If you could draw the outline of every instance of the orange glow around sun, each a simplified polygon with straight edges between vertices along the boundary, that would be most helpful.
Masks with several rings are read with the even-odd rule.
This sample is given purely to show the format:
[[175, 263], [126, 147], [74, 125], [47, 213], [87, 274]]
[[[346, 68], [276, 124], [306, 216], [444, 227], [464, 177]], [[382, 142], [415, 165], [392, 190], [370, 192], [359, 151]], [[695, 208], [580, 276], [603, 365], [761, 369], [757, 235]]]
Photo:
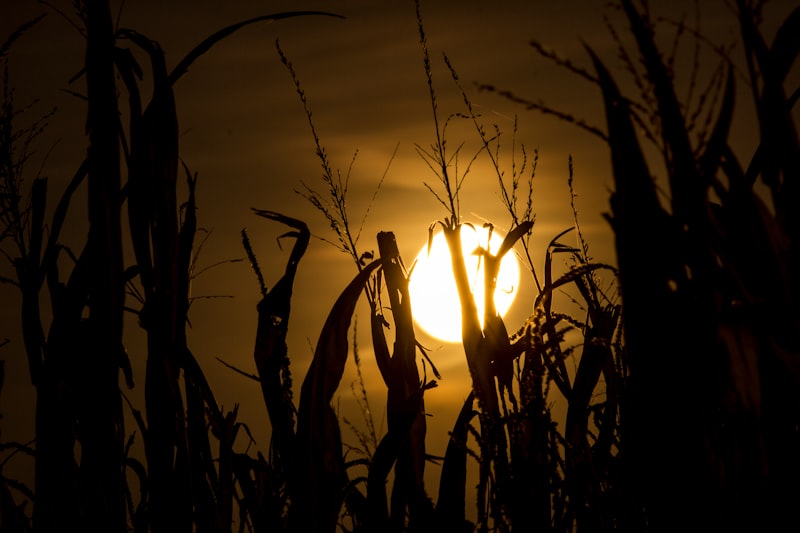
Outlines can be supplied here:
[[[461, 309], [457, 290], [452, 273], [450, 255], [444, 234], [440, 231], [433, 236], [429, 254], [427, 242], [418, 253], [409, 281], [409, 289], [412, 311], [415, 323], [430, 336], [446, 342], [456, 343], [461, 341]], [[479, 245], [486, 248], [489, 237], [489, 229], [481, 227], [474, 228], [464, 225], [461, 230], [461, 238], [466, 267], [480, 319], [483, 326], [484, 302], [483, 261], [472, 253]], [[501, 261], [494, 299], [498, 313], [502, 316], [507, 312], [516, 295], [520, 277], [519, 263], [513, 252], [508, 252]], [[499, 249], [504, 236], [493, 230], [489, 250], [493, 254]]]

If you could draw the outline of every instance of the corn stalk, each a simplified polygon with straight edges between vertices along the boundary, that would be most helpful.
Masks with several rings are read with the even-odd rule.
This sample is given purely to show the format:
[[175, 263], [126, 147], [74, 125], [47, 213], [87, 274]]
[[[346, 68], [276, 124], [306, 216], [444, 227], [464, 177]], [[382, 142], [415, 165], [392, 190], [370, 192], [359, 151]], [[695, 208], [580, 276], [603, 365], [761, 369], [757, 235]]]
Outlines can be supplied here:
[[89, 229], [88, 246], [89, 312], [86, 354], [77, 364], [78, 384], [78, 420], [81, 430], [81, 456], [80, 463], [83, 498], [81, 506], [86, 514], [86, 531], [122, 532], [127, 530], [123, 490], [124, 483], [123, 462], [124, 429], [119, 381], [123, 344], [122, 331], [124, 296], [121, 214], [121, 177], [117, 98], [114, 63], [115, 44], [109, 2], [89, 1], [84, 4], [86, 19], [86, 80], [88, 104], [87, 125], [89, 139], [88, 156], [88, 207]]

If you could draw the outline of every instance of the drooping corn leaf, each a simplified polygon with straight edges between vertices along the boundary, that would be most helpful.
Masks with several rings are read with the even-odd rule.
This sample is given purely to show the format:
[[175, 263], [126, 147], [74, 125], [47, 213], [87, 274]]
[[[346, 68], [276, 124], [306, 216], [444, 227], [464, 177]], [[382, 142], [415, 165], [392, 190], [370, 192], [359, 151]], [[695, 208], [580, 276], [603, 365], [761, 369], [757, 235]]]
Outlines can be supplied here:
[[264, 15], [245, 20], [228, 26], [219, 30], [205, 39], [193, 48], [178, 64], [169, 74], [169, 84], [172, 85], [182, 76], [186, 73], [191, 64], [214, 46], [218, 42], [240, 29], [255, 23], [264, 21], [269, 22], [298, 16], [317, 15], [345, 18], [337, 14], [319, 11], [292, 11], [287, 12]]
[[284, 275], [264, 296], [257, 306], [258, 320], [254, 356], [263, 397], [268, 411], [272, 428], [272, 447], [275, 460], [275, 467], [279, 474], [292, 463], [294, 452], [295, 420], [294, 406], [291, 396], [291, 388], [286, 386], [283, 380], [288, 370], [288, 360], [286, 340], [288, 329], [294, 280], [299, 262], [307, 248], [311, 234], [304, 222], [275, 212], [264, 210], [253, 210], [260, 216], [285, 224], [297, 230], [287, 234], [296, 238], [286, 266]]
[[24, 33], [32, 27], [40, 22], [45, 16], [45, 14], [41, 14], [27, 21], [16, 28], [6, 39], [0, 46], [0, 59], [6, 56], [13, 43], [23, 36]]

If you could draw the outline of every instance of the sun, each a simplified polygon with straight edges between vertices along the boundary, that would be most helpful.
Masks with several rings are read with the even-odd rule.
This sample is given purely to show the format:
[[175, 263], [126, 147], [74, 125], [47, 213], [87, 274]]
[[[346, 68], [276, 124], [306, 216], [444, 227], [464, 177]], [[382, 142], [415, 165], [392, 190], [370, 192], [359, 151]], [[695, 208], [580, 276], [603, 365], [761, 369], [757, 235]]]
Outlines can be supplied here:
[[[417, 256], [409, 281], [409, 289], [412, 312], [415, 323], [429, 335], [443, 341], [454, 343], [461, 342], [461, 310], [456, 286], [452, 273], [450, 255], [444, 234], [440, 231], [433, 236], [429, 254], [427, 242]], [[472, 253], [479, 245], [486, 249], [489, 233], [487, 228], [462, 225], [461, 233], [462, 245], [466, 267], [481, 322], [483, 326], [484, 302], [483, 261]], [[510, 252], [501, 260], [494, 300], [498, 313], [502, 316], [507, 312], [516, 295], [520, 277], [518, 259]], [[504, 237], [493, 230], [488, 250], [493, 253], [499, 249]]]

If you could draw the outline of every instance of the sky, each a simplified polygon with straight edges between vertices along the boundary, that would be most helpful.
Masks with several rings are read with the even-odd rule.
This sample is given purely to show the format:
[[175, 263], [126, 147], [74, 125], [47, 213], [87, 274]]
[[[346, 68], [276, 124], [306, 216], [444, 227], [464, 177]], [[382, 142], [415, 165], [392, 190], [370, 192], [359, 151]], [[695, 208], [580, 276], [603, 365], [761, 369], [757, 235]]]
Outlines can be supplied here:
[[[198, 255], [198, 269], [217, 264], [194, 279], [189, 343], [221, 403], [230, 408], [238, 402], [241, 420], [248, 424], [264, 450], [269, 428], [257, 384], [224, 367], [217, 359], [254, 373], [252, 357], [259, 292], [256, 277], [246, 262], [230, 262], [244, 257], [239, 231], [246, 227], [269, 288], [280, 278], [290, 242], [280, 249], [276, 239], [286, 228], [253, 215], [251, 208], [274, 210], [305, 221], [315, 236], [334, 239], [323, 216], [296, 191], [304, 184], [322, 191], [321, 170], [302, 104], [276, 50], [276, 40], [292, 62], [313, 111], [313, 122], [333, 167], [345, 174], [357, 150], [349, 181], [348, 210], [357, 228], [366, 213], [358, 249], [375, 251], [377, 231], [393, 231], [407, 265], [426, 242], [428, 227], [447, 214], [424, 185], [437, 182], [415, 147], [430, 147], [435, 135], [413, 0], [373, 1], [131, 0], [113, 3], [120, 27], [133, 28], [161, 44], [172, 67], [197, 43], [225, 25], [259, 15], [294, 10], [324, 10], [344, 17], [306, 16], [250, 26], [230, 36], [198, 60], [175, 86], [182, 158], [198, 177], [198, 218], [209, 235]], [[604, 217], [613, 185], [607, 148], [601, 139], [559, 119], [532, 111], [493, 92], [478, 91], [475, 84], [490, 84], [532, 101], [541, 101], [605, 129], [599, 88], [540, 57], [528, 43], [535, 38], [584, 69], [591, 67], [585, 45], [598, 52], [621, 80], [625, 76], [602, 16], [607, 14], [623, 32], [622, 18], [599, 0], [422, 1], [421, 10], [429, 46], [440, 115], [467, 111], [441, 57], [446, 52], [473, 106], [488, 126], [499, 126], [510, 150], [515, 114], [518, 120], [517, 141], [539, 154], [533, 198], [536, 221], [531, 244], [538, 267], [549, 239], [574, 224], [567, 181], [569, 155], [573, 156], [575, 200], [582, 231], [596, 260], [614, 264], [613, 236]], [[86, 153], [84, 103], [71, 93], [83, 91], [81, 79], [69, 82], [82, 69], [82, 36], [56, 11], [32, 0], [0, 0], [0, 42], [21, 24], [41, 12], [48, 15], [14, 45], [7, 63], [18, 106], [32, 104], [21, 120], [56, 110], [27, 168], [29, 179], [41, 172], [50, 179], [50, 207]], [[288, 343], [298, 391], [321, 327], [335, 299], [357, 270], [349, 257], [316, 237], [301, 263], [296, 278]], [[6, 384], [0, 403], [2, 437], [24, 441], [32, 438], [32, 403], [16, 400], [31, 397], [16, 317], [19, 302], [12, 287], [0, 285], [0, 337], [13, 341], [0, 350], [6, 366]], [[443, 375], [439, 388], [428, 392], [430, 454], [443, 455], [446, 436], [470, 387], [461, 348], [419, 335]], [[500, 201], [497, 179], [481, 158], [465, 181], [461, 199], [463, 220], [507, 230], [511, 222]], [[377, 425], [385, 393], [371, 356], [367, 307], [357, 308], [359, 350]], [[734, 36], [733, 18], [721, 2], [702, 1], [701, 30], [726, 42]], [[509, 330], [516, 329], [530, 312], [534, 289], [524, 271], [519, 296], [506, 318]], [[134, 368], [144, 369], [143, 337], [132, 316], [125, 325]], [[356, 377], [351, 363], [336, 399], [343, 412], [360, 424], [349, 385]], [[85, 204], [74, 204], [67, 238], [77, 249], [85, 237]], [[695, 12], [692, 1], [664, 2], [653, 2], [653, 10], [675, 20]], [[464, 141], [467, 154], [478, 142], [473, 128], [454, 126], [448, 137], [452, 147]], [[767, 10], [767, 25], [797, 4], [788, 0], [775, 0]], [[737, 117], [737, 143], [749, 142], [747, 116]], [[71, 2], [51, 2], [71, 17]], [[504, 152], [506, 167], [510, 173], [509, 151]]]

